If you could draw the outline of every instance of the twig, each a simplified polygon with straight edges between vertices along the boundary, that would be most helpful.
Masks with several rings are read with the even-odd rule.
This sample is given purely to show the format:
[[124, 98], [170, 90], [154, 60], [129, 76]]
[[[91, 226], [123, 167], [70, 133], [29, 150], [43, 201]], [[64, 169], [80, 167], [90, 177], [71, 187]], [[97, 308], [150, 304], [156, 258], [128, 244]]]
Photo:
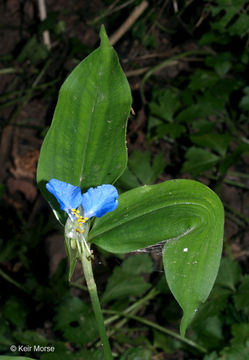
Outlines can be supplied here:
[[0, 75], [6, 74], [17, 73], [24, 72], [20, 69], [12, 68], [3, 68], [5, 69], [0, 69]]
[[120, 5], [115, 8], [115, 5], [121, 0], [117, 0], [113, 2], [106, 11], [102, 12], [104, 13], [100, 15], [93, 19], [93, 20], [87, 23], [90, 25], [92, 25], [96, 23], [103, 18], [104, 18], [111, 15], [112, 14], [126, 7], [135, 1], [136, 0], [129, 0], [124, 3]]
[[191, 51], [187, 51], [177, 55], [173, 56], [172, 57], [165, 60], [159, 64], [150, 69], [144, 76], [144, 77], [140, 85], [140, 92], [142, 100], [145, 104], [146, 101], [144, 93], [144, 87], [147, 80], [156, 72], [166, 67], [168, 67], [177, 64], [179, 60], [183, 60], [182, 59], [190, 56], [199, 54], [202, 55], [210, 54], [210, 52], [205, 50], [193, 50]]
[[134, 23], [141, 15], [145, 10], [148, 6], [148, 2], [144, 0], [143, 0], [140, 5], [137, 6], [126, 20], [115, 33], [110, 36], [110, 44], [113, 45], [125, 34]]
[[[40, 17], [40, 20], [43, 21], [47, 18], [46, 9], [46, 7], [45, 0], [38, 0], [38, 4]], [[44, 44], [47, 48], [49, 51], [51, 48], [50, 34], [48, 30], [45, 30], [43, 33], [43, 40]]]
[[143, 68], [132, 70], [125, 72], [126, 76], [129, 77], [137, 76], [143, 74], [150, 69], [148, 68], [150, 67], [145, 67]]

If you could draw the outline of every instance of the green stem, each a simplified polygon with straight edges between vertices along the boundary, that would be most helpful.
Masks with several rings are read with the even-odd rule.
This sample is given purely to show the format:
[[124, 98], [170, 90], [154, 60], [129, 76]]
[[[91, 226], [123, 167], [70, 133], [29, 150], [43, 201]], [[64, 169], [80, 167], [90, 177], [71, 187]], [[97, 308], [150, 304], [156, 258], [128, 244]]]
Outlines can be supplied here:
[[225, 209], [229, 211], [237, 217], [243, 221], [248, 225], [249, 225], [249, 218], [246, 216], [242, 214], [229, 205], [225, 203], [224, 204]]
[[82, 266], [85, 277], [93, 308], [97, 324], [100, 337], [103, 347], [105, 358], [107, 360], [113, 360], [113, 358], [108, 338], [106, 332], [105, 328], [103, 315], [101, 309], [99, 299], [98, 297], [96, 284], [94, 280], [92, 269], [92, 265], [91, 260], [87, 254], [86, 248], [83, 245], [84, 249], [82, 256]]
[[[137, 301], [123, 311], [123, 313], [129, 314], [127, 313], [132, 313], [132, 314], [137, 311], [146, 303], [157, 295], [159, 294], [159, 292], [153, 288], [149, 293], [142, 298]], [[123, 315], [117, 314], [105, 320], [105, 324], [108, 325], [113, 322], [115, 321]], [[115, 328], [119, 327], [120, 326], [116, 326]]]
[[176, 333], [157, 324], [148, 320], [144, 319], [144, 318], [128, 314], [127, 313], [110, 310], [105, 310], [102, 312], [109, 314], [115, 314], [129, 318], [144, 324], [157, 330], [161, 332], [171, 336], [181, 341], [182, 342], [187, 344], [195, 348], [201, 352], [205, 353], [208, 351], [207, 350], [193, 341], [184, 337], [183, 337]]
[[3, 68], [5, 69], [0, 69], [0, 75], [14, 73], [19, 73], [23, 71], [21, 69], [11, 68]]
[[10, 283], [15, 286], [21, 290], [25, 292], [27, 292], [23, 287], [22, 285], [21, 285], [13, 279], [3, 271], [0, 268], [0, 276]]
[[202, 50], [191, 50], [193, 51], [188, 51], [171, 57], [165, 60], [159, 64], [150, 69], [144, 76], [141, 82], [140, 87], [140, 92], [143, 103], [147, 102], [146, 101], [144, 94], [144, 87], [146, 82], [149, 78], [151, 76], [157, 71], [158, 71], [166, 67], [176, 65], [177, 61], [192, 55], [210, 55], [210, 51]]
[[246, 185], [242, 183], [236, 181], [225, 179], [222, 177], [220, 180], [217, 176], [209, 175], [208, 174], [207, 178], [212, 180], [216, 180], [223, 181], [225, 184], [240, 188], [247, 190], [249, 190], [249, 186]]
[[77, 288], [84, 291], [88, 291], [88, 288], [86, 286], [78, 284], [77, 282], [70, 282], [70, 286]]

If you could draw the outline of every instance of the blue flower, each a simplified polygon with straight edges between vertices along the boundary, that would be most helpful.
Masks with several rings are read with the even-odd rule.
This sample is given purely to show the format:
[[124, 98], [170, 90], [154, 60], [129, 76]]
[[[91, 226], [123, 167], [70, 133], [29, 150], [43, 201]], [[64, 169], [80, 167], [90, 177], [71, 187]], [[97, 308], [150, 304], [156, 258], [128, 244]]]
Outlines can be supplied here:
[[60, 205], [60, 208], [68, 213], [74, 208], [78, 208], [80, 205], [82, 200], [82, 196], [80, 187], [74, 186], [65, 182], [55, 179], [51, 179], [46, 185], [47, 190], [55, 196]]
[[116, 209], [118, 205], [118, 193], [115, 187], [111, 185], [107, 184], [102, 185], [95, 188], [89, 188], [87, 192], [82, 195], [82, 206], [84, 210], [84, 216], [89, 218], [93, 216], [101, 217], [107, 213], [112, 211]]
[[[81, 221], [87, 220], [94, 216], [101, 217], [107, 213], [116, 209], [118, 205], [118, 193], [115, 187], [109, 184], [104, 184], [95, 188], [90, 188], [86, 193], [82, 194], [81, 193], [80, 187], [74, 186], [65, 182], [55, 179], [51, 179], [46, 185], [47, 190], [53, 194], [56, 198], [60, 205], [61, 210], [66, 211], [70, 217], [75, 216]], [[76, 209], [81, 205], [84, 211], [84, 219], [79, 215], [80, 211]]]

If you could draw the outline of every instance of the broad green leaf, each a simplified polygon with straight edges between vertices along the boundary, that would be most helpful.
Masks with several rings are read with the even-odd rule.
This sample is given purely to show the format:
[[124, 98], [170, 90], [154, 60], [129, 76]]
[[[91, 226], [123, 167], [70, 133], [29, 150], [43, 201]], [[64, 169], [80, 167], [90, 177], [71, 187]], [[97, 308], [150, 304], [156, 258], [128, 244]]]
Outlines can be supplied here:
[[221, 255], [223, 236], [224, 212], [223, 207], [218, 196], [207, 187], [199, 182], [188, 180], [172, 180], [157, 185], [140, 187], [120, 195], [118, 208], [114, 211], [95, 221], [92, 230], [89, 235], [90, 240], [104, 250], [114, 253], [124, 253], [147, 247], [167, 240], [163, 253], [165, 273], [170, 289], [184, 312], [181, 329], [183, 335], [187, 326], [192, 319], [198, 306], [206, 300], [211, 290], [217, 274]]
[[106, 183], [113, 183], [125, 169], [127, 161], [127, 151], [125, 143], [126, 129], [126, 124], [131, 105], [131, 94], [127, 80], [120, 66], [117, 55], [109, 43], [103, 26], [100, 31], [101, 43], [99, 48], [92, 53], [77, 66], [68, 77], [61, 88], [52, 123], [43, 143], [38, 165], [37, 180], [43, 194], [51, 203], [53, 207], [58, 210], [58, 205], [54, 197], [47, 192], [45, 188], [46, 182], [53, 178], [78, 186], [85, 190], [92, 186], [96, 186]]
[[136, 256], [131, 256], [123, 261], [122, 265], [114, 268], [113, 274], [109, 277], [105, 291], [102, 297], [102, 301], [103, 303], [122, 298], [132, 296], [142, 296], [144, 292], [148, 290], [150, 286], [147, 282], [146, 283], [140, 273], [148, 273], [152, 272], [153, 268], [153, 264], [151, 259], [148, 254], [140, 254]]
[[193, 175], [194, 176], [196, 176], [210, 169], [219, 161], [219, 157], [206, 150], [199, 148], [195, 147], [191, 147], [186, 153], [186, 160], [183, 165], [182, 169], [182, 173], [189, 173]]

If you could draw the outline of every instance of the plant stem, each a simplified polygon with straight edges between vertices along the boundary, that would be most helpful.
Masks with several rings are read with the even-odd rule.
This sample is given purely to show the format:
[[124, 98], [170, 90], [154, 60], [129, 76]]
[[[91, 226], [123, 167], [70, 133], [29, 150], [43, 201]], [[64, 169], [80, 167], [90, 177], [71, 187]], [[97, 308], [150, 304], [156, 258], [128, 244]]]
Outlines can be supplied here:
[[123, 316], [137, 321], [153, 328], [164, 333], [173, 337], [197, 349], [201, 352], [205, 353], [208, 351], [207, 350], [193, 341], [182, 336], [176, 333], [157, 324], [153, 322], [138, 316], [131, 315], [123, 312], [114, 311], [112, 310], [105, 310], [104, 312], [108, 314], [115, 314]]
[[99, 299], [98, 297], [96, 284], [93, 276], [91, 259], [87, 256], [87, 252], [85, 247], [84, 249], [81, 260], [82, 262], [82, 266], [85, 277], [93, 308], [97, 324], [100, 337], [103, 347], [105, 358], [107, 360], [113, 360], [113, 358], [108, 338], [106, 332], [105, 328], [103, 315], [101, 309]]
[[[145, 296], [134, 303], [123, 311], [123, 313], [130, 314], [128, 313], [134, 314], [134, 312], [138, 310], [146, 303], [151, 299], [155, 297], [155, 296], [159, 294], [159, 292], [153, 288], [152, 289], [146, 296]], [[108, 325], [113, 322], [115, 321], [123, 315], [117, 314], [105, 320], [105, 324]], [[116, 328], [118, 327], [120, 326], [116, 326]]]
[[25, 292], [27, 292], [23, 287], [22, 285], [21, 285], [13, 279], [2, 270], [0, 268], [0, 276], [10, 283], [12, 284], [21, 290]]
[[144, 93], [144, 87], [146, 82], [149, 78], [152, 75], [157, 71], [158, 71], [166, 67], [174, 65], [179, 61], [177, 60], [181, 60], [192, 55], [210, 55], [210, 51], [204, 50], [193, 50], [191, 51], [183, 52], [183, 53], [173, 56], [172, 57], [165, 60], [159, 64], [151, 68], [144, 76], [141, 82], [140, 87], [140, 92], [143, 103], [146, 103], [146, 101]]

